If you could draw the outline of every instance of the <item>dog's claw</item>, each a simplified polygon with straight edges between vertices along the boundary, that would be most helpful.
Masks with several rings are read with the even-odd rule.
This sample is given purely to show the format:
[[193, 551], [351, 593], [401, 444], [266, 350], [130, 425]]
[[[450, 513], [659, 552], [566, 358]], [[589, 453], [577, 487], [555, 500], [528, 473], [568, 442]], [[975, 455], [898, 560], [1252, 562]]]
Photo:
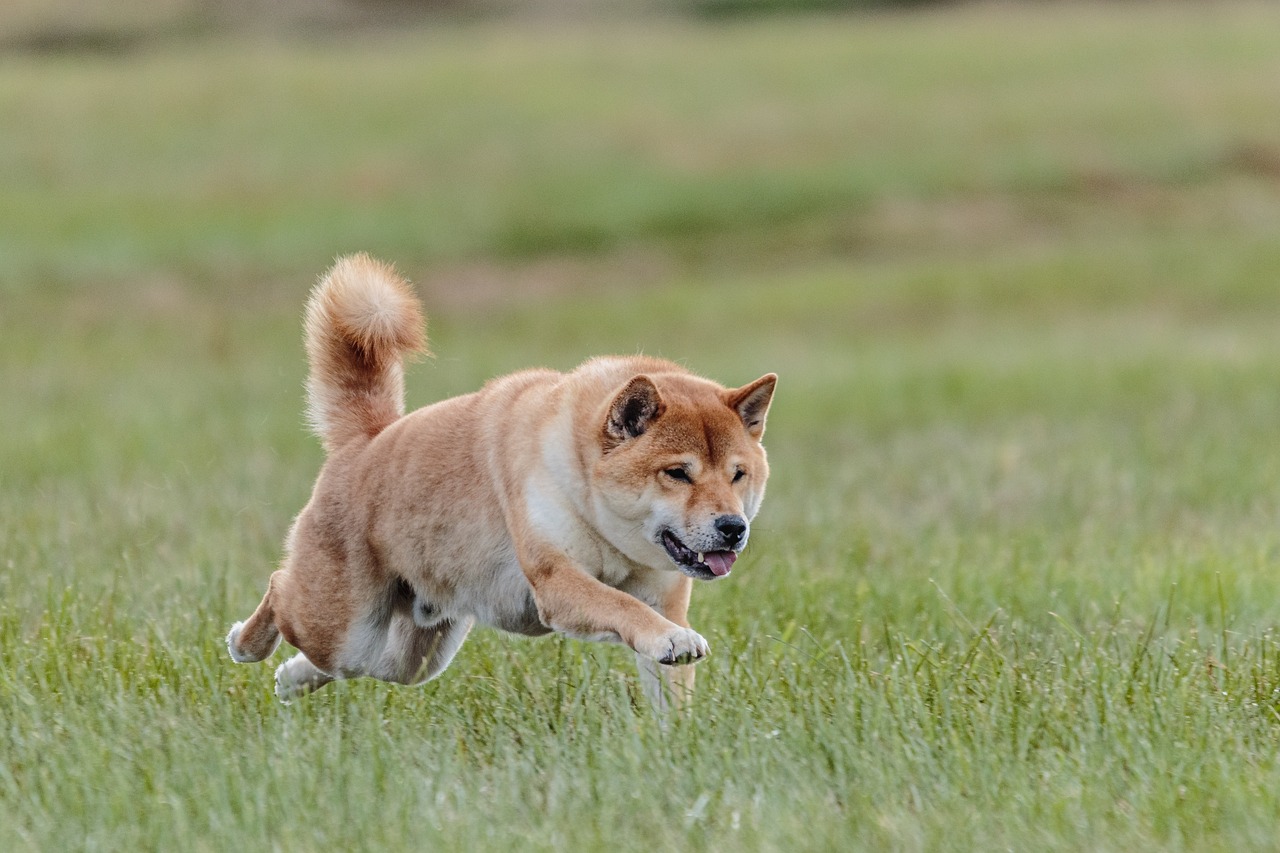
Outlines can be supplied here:
[[691, 653], [685, 653], [680, 655], [665, 658], [658, 661], [665, 665], [684, 665], [692, 663], [702, 659], [703, 655], [698, 655]]

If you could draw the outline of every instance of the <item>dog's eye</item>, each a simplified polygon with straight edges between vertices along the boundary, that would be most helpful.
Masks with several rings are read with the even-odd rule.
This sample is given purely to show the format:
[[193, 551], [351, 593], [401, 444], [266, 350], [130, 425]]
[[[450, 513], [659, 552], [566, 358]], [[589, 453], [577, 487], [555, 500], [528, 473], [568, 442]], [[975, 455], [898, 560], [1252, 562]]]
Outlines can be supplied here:
[[738, 482], [744, 477], [746, 472], [742, 469], [737, 469], [733, 477], [733, 482]]
[[691, 479], [687, 471], [682, 467], [674, 467], [664, 470], [664, 474], [674, 480], [687, 483], [691, 483]]

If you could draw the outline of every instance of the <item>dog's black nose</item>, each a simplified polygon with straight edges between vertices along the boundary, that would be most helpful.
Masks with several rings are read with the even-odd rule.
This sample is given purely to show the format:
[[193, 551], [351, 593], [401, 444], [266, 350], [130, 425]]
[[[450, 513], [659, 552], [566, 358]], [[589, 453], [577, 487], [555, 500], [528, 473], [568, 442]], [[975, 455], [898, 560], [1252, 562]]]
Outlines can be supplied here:
[[726, 543], [731, 546], [737, 544], [743, 537], [747, 530], [747, 523], [742, 517], [735, 515], [724, 515], [715, 521], [714, 526], [723, 537]]

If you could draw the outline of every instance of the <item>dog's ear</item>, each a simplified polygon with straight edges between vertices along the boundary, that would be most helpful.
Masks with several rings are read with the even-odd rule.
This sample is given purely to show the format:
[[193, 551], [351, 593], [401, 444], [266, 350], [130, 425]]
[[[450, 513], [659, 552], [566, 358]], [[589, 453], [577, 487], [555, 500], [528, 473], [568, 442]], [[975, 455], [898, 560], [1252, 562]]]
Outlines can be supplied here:
[[607, 444], [616, 444], [642, 435], [665, 410], [665, 405], [656, 386], [648, 376], [638, 375], [630, 380], [615, 396], [609, 407], [603, 430]]
[[770, 373], [745, 386], [725, 392], [726, 403], [739, 414], [749, 435], [758, 440], [762, 438], [765, 428], [766, 417], [775, 388], [777, 379], [776, 374]]

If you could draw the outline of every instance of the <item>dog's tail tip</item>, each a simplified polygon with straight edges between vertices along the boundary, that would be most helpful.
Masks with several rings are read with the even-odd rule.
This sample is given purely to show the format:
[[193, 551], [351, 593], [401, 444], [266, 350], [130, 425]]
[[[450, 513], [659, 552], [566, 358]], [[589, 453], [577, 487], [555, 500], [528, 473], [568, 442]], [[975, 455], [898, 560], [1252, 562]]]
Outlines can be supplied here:
[[307, 336], [309, 346], [329, 343], [334, 335], [357, 348], [364, 357], [377, 360], [394, 359], [426, 351], [425, 319], [419, 302], [408, 283], [392, 265], [375, 259], [364, 252], [338, 257], [314, 290], [307, 310]]

